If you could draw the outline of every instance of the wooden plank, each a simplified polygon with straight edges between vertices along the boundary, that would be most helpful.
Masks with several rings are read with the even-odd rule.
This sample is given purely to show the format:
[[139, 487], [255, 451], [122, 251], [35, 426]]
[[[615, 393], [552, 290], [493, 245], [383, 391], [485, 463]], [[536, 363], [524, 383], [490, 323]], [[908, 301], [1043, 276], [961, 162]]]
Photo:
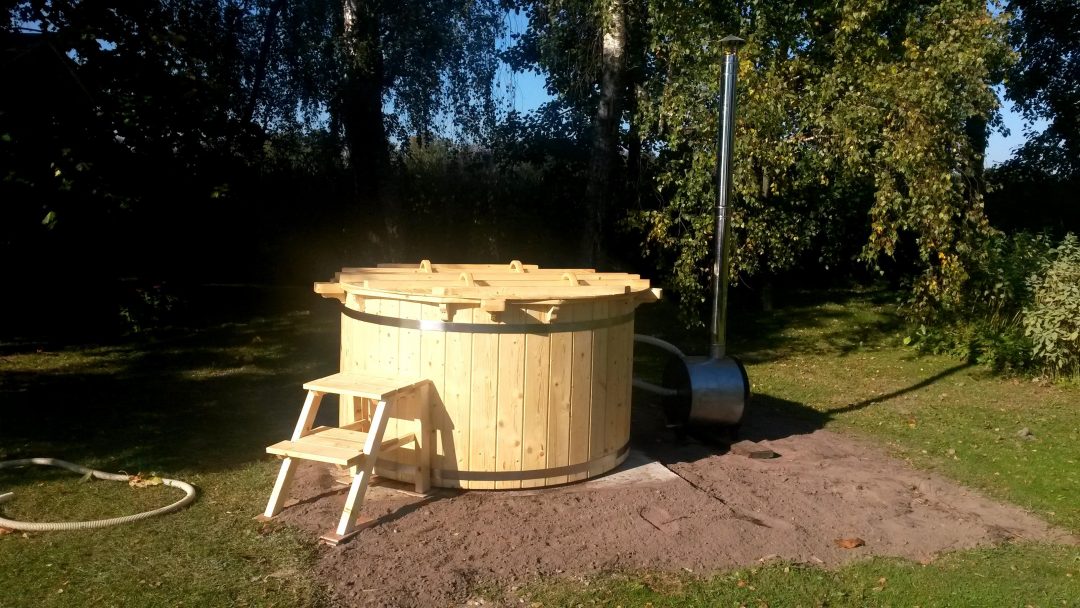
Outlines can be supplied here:
[[[547, 469], [569, 465], [570, 441], [571, 394], [573, 357], [573, 334], [569, 332], [557, 332], [550, 335], [549, 392], [549, 401], [547, 431]], [[568, 480], [566, 474], [545, 478], [545, 483], [549, 485], [564, 483]]]
[[418, 386], [424, 382], [417, 373], [407, 377], [392, 377], [350, 373], [339, 373], [305, 383], [305, 390], [353, 396], [379, 400], [401, 393], [416, 390]]
[[[376, 370], [379, 375], [396, 376], [399, 370], [399, 351], [401, 330], [395, 327], [387, 326], [378, 326], [378, 351], [376, 358], [378, 366]], [[395, 300], [383, 299], [378, 302], [379, 315], [396, 318], [400, 313], [401, 302]], [[386, 424], [385, 432], [391, 435], [398, 434], [399, 422], [394, 413], [390, 412]]]
[[[365, 360], [357, 355], [357, 350], [361, 348], [357, 340], [358, 326], [359, 322], [342, 313], [340, 317], [339, 371], [343, 373], [363, 373], [363, 364]], [[338, 425], [350, 424], [356, 421], [356, 398], [351, 396], [338, 395]], [[356, 308], [362, 303], [353, 296], [348, 296], [354, 300], [350, 303]]]
[[[402, 435], [408, 432], [419, 434], [421, 430], [417, 421], [421, 418], [420, 408], [425, 404], [421, 393], [418, 391], [403, 398], [399, 404], [395, 398], [395, 410], [390, 413], [397, 422], [388, 424], [388, 435]], [[397, 330], [399, 335], [398, 362], [398, 375], [420, 376], [422, 332], [418, 330], [401, 328]], [[399, 319], [420, 320], [422, 316], [422, 308], [429, 305], [412, 302], [399, 302]], [[404, 452], [394, 453], [390, 460], [404, 462]], [[414, 459], [407, 464], [420, 464]], [[416, 477], [415, 472], [411, 474], [415, 483]], [[418, 456], [420, 452], [416, 450], [414, 456]], [[402, 481], [407, 481], [403, 476]]]
[[[617, 450], [629, 440], [632, 416], [633, 379], [634, 351], [634, 321], [632, 320], [616, 328], [620, 335], [622, 349], [620, 354], [624, 362], [624, 374], [621, 380], [621, 389], [624, 395], [625, 407], [620, 424]], [[627, 297], [622, 304], [622, 314], [633, 313], [637, 305], [636, 300]]]
[[[486, 286], [425, 286], [421, 284], [403, 283], [399, 286], [384, 284], [380, 287], [367, 288], [362, 284], [344, 283], [347, 290], [359, 294], [367, 292], [382, 295], [386, 292], [404, 295], [433, 295], [442, 297], [474, 299], [539, 300], [552, 300], [621, 295], [637, 291], [629, 285], [618, 284], [608, 285], [573, 285], [562, 283], [556, 286], [535, 286], [531, 285], [514, 287]], [[435, 288], [439, 289], [441, 293], [432, 293]], [[397, 316], [382, 312], [383, 316]]]
[[[494, 334], [477, 334], [473, 336], [472, 355], [472, 376], [470, 404], [470, 449], [469, 471], [495, 471], [497, 464], [497, 417], [499, 336]], [[470, 489], [494, 489], [494, 481], [475, 481], [467, 483]], [[473, 315], [472, 323], [491, 323], [490, 316], [476, 308]]]
[[[462, 269], [485, 268], [500, 269], [504, 268], [509, 271], [510, 263], [432, 263], [430, 268], [434, 271], [440, 269]], [[377, 264], [376, 268], [399, 269], [419, 269], [421, 265], [420, 261], [415, 263], [381, 263]], [[522, 264], [523, 268], [538, 268], [537, 265]]]
[[[522, 469], [527, 471], [544, 469], [547, 465], [546, 455], [549, 396], [550, 337], [546, 335], [530, 335], [525, 337], [525, 376], [524, 381]], [[542, 478], [521, 481], [522, 488], [543, 486], [546, 481]], [[545, 312], [537, 309], [525, 309], [526, 314], [541, 323]]]
[[321, 402], [323, 397], [323, 393], [316, 390], [309, 389], [307, 394], [291, 438], [294, 441], [298, 440], [306, 434], [308, 434], [312, 428], [314, 420], [319, 410]]
[[314, 282], [313, 289], [314, 293], [326, 296], [344, 297], [344, 291], [335, 276], [335, 281], [329, 282]]
[[[421, 363], [421, 330], [400, 328], [399, 332], [398, 361], [398, 370], [397, 375], [407, 377], [420, 377]], [[420, 320], [422, 315], [422, 307], [428, 307], [416, 302], [400, 302], [398, 317], [403, 319]]]
[[[442, 397], [445, 393], [446, 383], [446, 336], [444, 332], [429, 331], [421, 333], [421, 362], [420, 375], [432, 382], [429, 392], [429, 433], [426, 439], [429, 447], [431, 467], [436, 470], [442, 470], [448, 466], [452, 469], [457, 468], [452, 453], [448, 459], [448, 444], [452, 443], [451, 431], [454, 425], [449, 417]], [[425, 320], [442, 320], [437, 305], [423, 304], [420, 317]], [[437, 484], [442, 485], [442, 480], [436, 480]]]
[[[472, 380], [471, 373], [473, 336], [467, 333], [451, 332], [445, 334], [446, 347], [445, 366], [445, 390], [442, 398], [445, 409], [445, 421], [449, 421], [449, 443], [447, 439], [446, 428], [443, 432], [444, 466], [447, 470], [469, 470], [471, 421], [471, 394]], [[453, 321], [465, 323], [472, 322], [474, 308], [467, 307], [454, 310]], [[445, 487], [464, 487], [461, 481], [454, 480], [445, 480]]]
[[349, 466], [360, 460], [363, 455], [358, 450], [307, 443], [295, 442], [287, 440], [271, 445], [266, 448], [267, 453], [301, 459], [322, 462], [344, 466]]
[[355, 526], [356, 519], [365, 496], [380, 451], [382, 438], [385, 432], [387, 415], [385, 402], [379, 402], [376, 406], [372, 422], [372, 428], [363, 447], [363, 453], [368, 456], [362, 459], [362, 465], [359, 473], [354, 478], [338, 525], [335, 531], [336, 535], [342, 537], [351, 533]]
[[[364, 368], [367, 374], [377, 374], [380, 370], [378, 358], [379, 354], [379, 348], [380, 326], [371, 323], [360, 322], [360, 339], [363, 350], [358, 354], [365, 359]], [[363, 312], [374, 314], [380, 314], [381, 299], [377, 298], [369, 298], [361, 301]]]
[[522, 273], [497, 271], [481, 269], [454, 269], [436, 273], [390, 272], [385, 269], [344, 269], [334, 274], [333, 280], [314, 284], [319, 291], [331, 290], [343, 282], [364, 280], [407, 281], [421, 282], [432, 281], [439, 282], [446, 281], [467, 282], [468, 278], [476, 281], [483, 280], [554, 281], [564, 279], [568, 276], [583, 279], [588, 278], [611, 281], [635, 281], [642, 280], [639, 274], [615, 272], [599, 272], [588, 269], [547, 269]]
[[[433, 292], [446, 289], [436, 288], [425, 290], [412, 290], [400, 289], [391, 291], [387, 290], [365, 289], [361, 286], [349, 283], [346, 286], [350, 294], [372, 299], [391, 298], [402, 301], [410, 301], [426, 303], [475, 306], [478, 300], [500, 298], [513, 302], [518, 302], [530, 305], [558, 305], [565, 302], [586, 299], [614, 298], [628, 295], [624, 292], [610, 293], [603, 295], [592, 294], [587, 291], [600, 288], [584, 287], [571, 294], [562, 293], [549, 297], [538, 295], [526, 297], [500, 295], [495, 293], [464, 295], [456, 294], [437, 294]], [[634, 292], [634, 296], [640, 298], [652, 298], [652, 289], [639, 292]], [[610, 288], [604, 288], [611, 292], [618, 291]], [[489, 289], [487, 288], [471, 288], [475, 289]]]
[[360, 433], [360, 438], [352, 438], [336, 436], [330, 436], [325, 432], [321, 432], [303, 438], [303, 442], [297, 442], [297, 448], [310, 445], [345, 449], [360, 452], [362, 448], [363, 443], [366, 438], [366, 433]]
[[[537, 273], [508, 273], [468, 272], [474, 282], [488, 282], [499, 284], [505, 283], [527, 285], [533, 284], [546, 285], [566, 284], [565, 275], [571, 275], [581, 281], [591, 281], [599, 283], [636, 283], [647, 280], [636, 274], [560, 271]], [[404, 274], [357, 272], [340, 272], [335, 275], [335, 282], [317, 284], [322, 291], [315, 290], [317, 294], [332, 288], [336, 289], [335, 293], [341, 291], [340, 283], [358, 283], [366, 281], [392, 284], [405, 283], [440, 284], [454, 284], [465, 285], [464, 281], [459, 273], [420, 274], [418, 273]]]
[[340, 349], [340, 361], [339, 372], [365, 373], [366, 369], [366, 359], [363, 355], [364, 347], [361, 338], [361, 326], [366, 324], [351, 318], [342, 313], [340, 317], [340, 334], [341, 338]]
[[[607, 376], [607, 397], [606, 430], [604, 444], [604, 453], [611, 453], [617, 450], [625, 443], [624, 418], [628, 419], [630, 405], [628, 400], [630, 383], [628, 373], [628, 348], [626, 344], [627, 323], [608, 329]], [[631, 307], [626, 300], [609, 302], [609, 316], [619, 316], [626, 313]]]
[[[300, 442], [296, 442], [296, 449], [303, 449], [307, 446], [329, 447], [350, 450], [360, 452], [368, 436], [367, 432], [351, 431], [330, 427], [323, 431], [304, 437]], [[382, 440], [381, 449], [385, 452], [412, 443], [416, 437], [411, 433]]]
[[[369, 433], [363, 431], [333, 427], [324, 426], [316, 429], [314, 433], [304, 438], [303, 441], [316, 440], [329, 440], [338, 441], [362, 446], [366, 439]], [[413, 437], [412, 433], [408, 433], [401, 436], [386, 439], [386, 441], [394, 441], [401, 445], [409, 443]]]
[[359, 398], [353, 398], [355, 405], [355, 416], [356, 420], [354, 422], [342, 425], [338, 427], [347, 430], [354, 430], [364, 432], [368, 432], [370, 425], [370, 415], [367, 411], [367, 405], [371, 400]]
[[[592, 355], [593, 333], [590, 329], [572, 333], [572, 357], [571, 398], [569, 453], [569, 465], [588, 462], [590, 453], [590, 424], [592, 416]], [[591, 320], [593, 316], [593, 304], [589, 302], [570, 304], [570, 320], [578, 321]], [[588, 470], [568, 475], [569, 482], [585, 479], [588, 475]]]
[[414, 447], [416, 466], [414, 473], [414, 488], [417, 493], [424, 494], [429, 492], [431, 485], [431, 459], [433, 444], [431, 440], [434, 436], [431, 430], [431, 394], [434, 390], [429, 382], [421, 392], [416, 395], [417, 403], [417, 416], [415, 428]]
[[288, 494], [296, 468], [296, 463], [290, 458], [286, 457], [282, 462], [277, 478], [266, 508], [263, 515], [267, 518], [272, 518], [281, 512]]
[[[497, 471], [520, 471], [522, 466], [525, 368], [525, 348], [526, 336], [522, 334], [504, 334], [498, 336], [499, 343], [498, 360], [497, 437]], [[529, 317], [519, 309], [506, 311], [501, 318], [502, 322], [515, 324], [529, 322]], [[521, 482], [517, 480], [496, 482], [496, 489], [516, 489], [521, 487]]]
[[[608, 344], [608, 329], [599, 329], [593, 331], [592, 356], [592, 411], [590, 423], [590, 453], [589, 458], [592, 463], [588, 472], [590, 477], [600, 474], [603, 470], [598, 463], [606, 455], [604, 447], [606, 437], [608, 402], [607, 386], [608, 372], [607, 350]], [[594, 319], [608, 318], [609, 313], [607, 301], [592, 302]]]
[[[363, 346], [359, 340], [360, 322], [349, 317], [342, 313], [340, 317], [340, 344], [339, 371], [343, 373], [363, 373], [366, 360], [362, 355]], [[357, 398], [352, 396], [338, 395], [338, 423], [343, 426], [357, 421], [356, 412]], [[362, 301], [354, 300], [353, 305], [358, 307], [362, 305]]]
[[[376, 355], [376, 368], [370, 371], [382, 376], [397, 376], [399, 372], [399, 344], [400, 332], [399, 328], [381, 324], [378, 328], [378, 349]], [[391, 299], [383, 299], [378, 301], [378, 315], [395, 318], [399, 317], [401, 302]]]

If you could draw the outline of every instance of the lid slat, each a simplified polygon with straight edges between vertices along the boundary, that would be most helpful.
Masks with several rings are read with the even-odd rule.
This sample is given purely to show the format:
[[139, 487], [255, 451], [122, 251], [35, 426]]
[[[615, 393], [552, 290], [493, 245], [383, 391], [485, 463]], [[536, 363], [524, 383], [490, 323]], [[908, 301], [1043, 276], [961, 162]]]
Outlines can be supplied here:
[[502, 308], [505, 301], [516, 301], [526, 303], [554, 303], [572, 300], [649, 294], [654, 295], [650, 289], [650, 282], [636, 274], [597, 271], [589, 268], [542, 268], [515, 260], [509, 264], [444, 264], [424, 260], [418, 264], [380, 264], [376, 267], [346, 267], [336, 274], [333, 281], [315, 284], [315, 291], [327, 297], [343, 299], [345, 294], [368, 298], [384, 298], [425, 302], [471, 304], [480, 306], [485, 310]]

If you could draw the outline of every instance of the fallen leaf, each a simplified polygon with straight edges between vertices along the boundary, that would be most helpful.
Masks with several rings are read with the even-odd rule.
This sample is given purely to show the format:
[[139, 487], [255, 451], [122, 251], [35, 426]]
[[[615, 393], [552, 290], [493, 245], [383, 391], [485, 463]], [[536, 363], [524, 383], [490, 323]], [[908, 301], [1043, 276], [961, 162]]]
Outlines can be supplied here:
[[0, 535], [4, 535], [11, 534], [15, 532], [15, 530], [8, 528], [0, 526]]
[[863, 539], [856, 537], [844, 538], [837, 539], [833, 542], [839, 547], [845, 549], [852, 549], [863, 546], [866, 544]]
[[130, 487], [137, 488], [141, 488], [160, 485], [163, 483], [162, 479], [158, 476], [143, 477], [141, 474], [137, 474], [130, 477], [128, 482]]

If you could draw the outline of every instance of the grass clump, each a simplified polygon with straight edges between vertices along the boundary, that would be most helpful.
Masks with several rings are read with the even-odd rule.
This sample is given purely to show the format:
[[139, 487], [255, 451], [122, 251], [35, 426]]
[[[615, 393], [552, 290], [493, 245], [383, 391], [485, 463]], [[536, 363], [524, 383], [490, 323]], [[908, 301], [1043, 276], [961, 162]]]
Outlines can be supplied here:
[[731, 571], [704, 579], [687, 574], [627, 573], [611, 574], [577, 582], [553, 580], [528, 588], [525, 604], [536, 607], [589, 606], [672, 608], [758, 607], [811, 608], [826, 606], [863, 607], [907, 606], [935, 607], [1033, 606], [1046, 607], [1073, 607], [1080, 596], [1080, 566], [1075, 550], [1058, 546], [1029, 544], [951, 553], [925, 565], [903, 560], [878, 558], [857, 562], [833, 571], [801, 564], [778, 563]]

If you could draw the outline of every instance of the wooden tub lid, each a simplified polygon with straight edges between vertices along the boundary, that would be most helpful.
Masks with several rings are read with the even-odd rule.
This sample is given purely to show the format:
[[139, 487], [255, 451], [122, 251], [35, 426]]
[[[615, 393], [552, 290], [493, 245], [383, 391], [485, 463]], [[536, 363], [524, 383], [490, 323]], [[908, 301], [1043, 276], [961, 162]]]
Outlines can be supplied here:
[[505, 310], [506, 302], [553, 305], [568, 301], [617, 297], [630, 297], [638, 302], [651, 302], [660, 298], [660, 290], [651, 288], [649, 280], [634, 274], [597, 271], [593, 269], [542, 268], [515, 260], [507, 264], [440, 264], [424, 260], [417, 264], [381, 264], [375, 267], [343, 268], [332, 281], [315, 283], [314, 291], [326, 297], [345, 301], [348, 296], [363, 298], [382, 298], [442, 304], [450, 303], [479, 305], [482, 309], [493, 312]]

